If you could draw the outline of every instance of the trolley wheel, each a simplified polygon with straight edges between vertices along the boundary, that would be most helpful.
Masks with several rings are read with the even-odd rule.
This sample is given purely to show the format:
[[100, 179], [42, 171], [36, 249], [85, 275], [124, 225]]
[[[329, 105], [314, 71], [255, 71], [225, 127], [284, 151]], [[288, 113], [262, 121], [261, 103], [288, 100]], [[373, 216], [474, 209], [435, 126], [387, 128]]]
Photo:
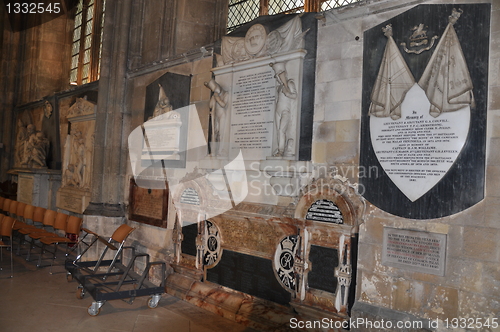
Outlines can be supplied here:
[[83, 287], [81, 286], [80, 285], [77, 289], [76, 293], [76, 297], [79, 299], [83, 299], [85, 295], [85, 291]]
[[157, 307], [159, 303], [159, 301], [161, 297], [161, 295], [152, 295], [148, 300], [147, 304], [150, 309], [153, 309]]
[[71, 282], [73, 279], [73, 277], [71, 273], [67, 273], [66, 278], [68, 282]]
[[89, 315], [91, 316], [95, 316], [99, 315], [99, 314], [101, 310], [101, 308], [93, 308], [95, 307], [91, 304], [88, 308], [88, 310], [87, 310]]
[[96, 316], [100, 314], [101, 308], [104, 303], [105, 302], [91, 302], [93, 303], [89, 306], [87, 311], [90, 316]]

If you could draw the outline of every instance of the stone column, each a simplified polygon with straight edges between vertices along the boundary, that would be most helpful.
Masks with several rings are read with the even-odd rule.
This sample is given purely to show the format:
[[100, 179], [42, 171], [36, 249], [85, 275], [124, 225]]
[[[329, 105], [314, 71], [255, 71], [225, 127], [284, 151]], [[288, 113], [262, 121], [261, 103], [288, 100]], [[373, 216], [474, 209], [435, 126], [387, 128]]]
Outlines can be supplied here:
[[101, 75], [99, 83], [99, 94], [96, 117], [96, 126], [94, 148], [94, 164], [92, 184], [92, 193], [91, 202], [84, 214], [120, 218], [126, 215], [123, 207], [124, 191], [124, 180], [126, 173], [128, 159], [127, 144], [128, 112], [126, 104], [126, 77], [130, 19], [132, 4], [132, 0], [112, 1], [107, 3], [101, 66]]

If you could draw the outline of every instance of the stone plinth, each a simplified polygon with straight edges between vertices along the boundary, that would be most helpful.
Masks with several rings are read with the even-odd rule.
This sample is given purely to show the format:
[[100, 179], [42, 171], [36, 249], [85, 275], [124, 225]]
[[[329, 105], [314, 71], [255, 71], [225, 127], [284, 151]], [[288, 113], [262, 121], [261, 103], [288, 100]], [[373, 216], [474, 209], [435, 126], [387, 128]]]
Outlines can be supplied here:
[[45, 169], [18, 169], [8, 172], [12, 174], [17, 174], [18, 186], [17, 200], [24, 203], [51, 209], [56, 209], [56, 193], [61, 184], [61, 171]]

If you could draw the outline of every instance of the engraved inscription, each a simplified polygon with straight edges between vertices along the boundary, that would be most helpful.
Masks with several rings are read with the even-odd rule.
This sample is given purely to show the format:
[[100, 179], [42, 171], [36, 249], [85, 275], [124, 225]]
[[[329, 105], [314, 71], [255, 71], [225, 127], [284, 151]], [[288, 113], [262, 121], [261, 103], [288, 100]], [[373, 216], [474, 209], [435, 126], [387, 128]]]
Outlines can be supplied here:
[[162, 214], [163, 208], [163, 190], [155, 189], [147, 189], [139, 187], [136, 187], [134, 191], [134, 203], [135, 201], [133, 212], [135, 214], [143, 216], [161, 220], [163, 216]]
[[384, 233], [383, 260], [383, 264], [416, 271], [438, 275], [444, 275], [445, 260], [446, 238], [446, 234], [441, 234], [413, 231], [385, 228]]
[[343, 217], [341, 212], [337, 205], [331, 201], [327, 200], [318, 200], [309, 208], [305, 218], [307, 220], [314, 220], [318, 221], [334, 223], [339, 224], [343, 224]]
[[267, 156], [271, 155], [273, 121], [275, 100], [275, 80], [273, 77], [273, 70], [269, 67], [263, 67], [263, 68], [248, 70], [235, 73], [234, 80], [235, 84], [233, 90], [232, 103], [231, 136], [231, 144], [230, 148], [233, 154], [238, 152], [241, 149], [248, 158], [255, 159], [263, 159]]

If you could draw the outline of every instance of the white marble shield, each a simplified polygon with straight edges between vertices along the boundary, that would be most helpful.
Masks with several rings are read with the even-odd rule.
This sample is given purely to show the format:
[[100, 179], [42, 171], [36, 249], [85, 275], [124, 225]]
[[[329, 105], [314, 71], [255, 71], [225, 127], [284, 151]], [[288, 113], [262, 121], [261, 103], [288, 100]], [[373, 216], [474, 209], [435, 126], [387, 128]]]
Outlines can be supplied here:
[[388, 117], [384, 118], [371, 116], [370, 121], [371, 141], [376, 156], [385, 172], [396, 186], [413, 202], [425, 194], [441, 180], [454, 163], [461, 151], [466, 141], [469, 129], [471, 112], [469, 106], [454, 112], [444, 113], [435, 118], [429, 114], [430, 103], [425, 93], [419, 85], [415, 84], [408, 92], [401, 106], [402, 117], [396, 121]]

